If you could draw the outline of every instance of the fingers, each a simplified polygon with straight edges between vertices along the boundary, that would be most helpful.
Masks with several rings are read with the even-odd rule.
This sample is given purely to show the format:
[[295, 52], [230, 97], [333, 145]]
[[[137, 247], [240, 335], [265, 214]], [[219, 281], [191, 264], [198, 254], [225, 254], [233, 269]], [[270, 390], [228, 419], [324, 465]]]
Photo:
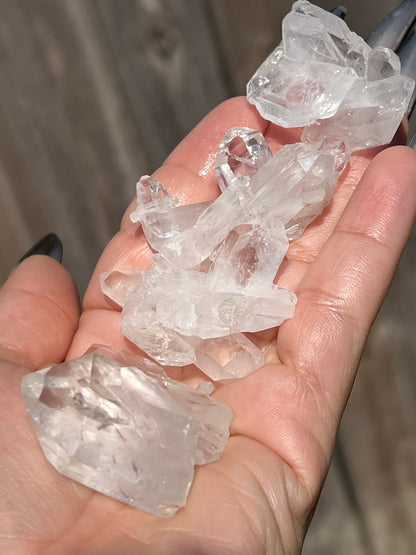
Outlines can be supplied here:
[[63, 266], [48, 256], [31, 256], [19, 265], [0, 290], [0, 354], [2, 359], [36, 369], [50, 362], [56, 362], [64, 359], [78, 324], [79, 310], [78, 292], [70, 275]]
[[[211, 112], [188, 135], [169, 156], [161, 168], [154, 173], [154, 177], [162, 183], [172, 195], [178, 197], [183, 204], [199, 202], [216, 198], [218, 194], [218, 188], [215, 178], [215, 156], [221, 139], [231, 127], [242, 126], [254, 128], [264, 132], [269, 124], [263, 120], [253, 106], [248, 103], [244, 96], [226, 101]], [[148, 268], [151, 263], [151, 251], [142, 233], [141, 228], [129, 221], [129, 215], [136, 205], [134, 200], [127, 210], [122, 223], [121, 230], [108, 245], [99, 261], [89, 285], [84, 300], [84, 309], [107, 308], [114, 309], [114, 305], [101, 293], [99, 285], [99, 275], [104, 272], [119, 269]], [[272, 143], [276, 143], [277, 139], [272, 138]]]
[[[323, 406], [328, 406], [331, 414], [332, 439], [351, 386], [369, 328], [385, 296], [403, 248], [410, 232], [415, 214], [416, 202], [416, 153], [407, 147], [394, 147], [379, 154], [369, 166], [340, 219], [332, 235], [324, 245], [315, 261], [308, 270], [298, 289], [298, 305], [293, 319], [286, 322], [280, 329], [278, 339], [278, 349], [280, 360], [285, 364], [295, 368], [298, 373], [315, 386], [314, 390], [321, 399]], [[316, 422], [317, 427], [323, 423]]]

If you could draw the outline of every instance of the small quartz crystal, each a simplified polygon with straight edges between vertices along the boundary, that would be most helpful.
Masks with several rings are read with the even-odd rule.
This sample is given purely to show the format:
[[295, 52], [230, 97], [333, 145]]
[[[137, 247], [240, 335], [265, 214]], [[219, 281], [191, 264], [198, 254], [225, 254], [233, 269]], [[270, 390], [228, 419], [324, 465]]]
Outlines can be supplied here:
[[23, 398], [46, 457], [61, 473], [105, 494], [135, 507], [162, 517], [170, 516], [185, 504], [194, 474], [194, 466], [208, 463], [218, 459], [228, 440], [232, 412], [228, 407], [209, 396], [212, 389], [204, 386], [195, 389], [169, 378], [160, 366], [140, 356], [124, 354], [107, 348], [96, 348], [83, 357], [27, 374], [22, 383]]

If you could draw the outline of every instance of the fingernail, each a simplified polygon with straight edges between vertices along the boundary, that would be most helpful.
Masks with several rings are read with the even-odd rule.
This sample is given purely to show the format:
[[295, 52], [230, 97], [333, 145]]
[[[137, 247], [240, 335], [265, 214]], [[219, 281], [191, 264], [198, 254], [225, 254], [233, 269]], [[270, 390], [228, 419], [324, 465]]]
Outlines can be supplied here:
[[416, 131], [408, 141], [408, 146], [416, 150]]
[[347, 8], [344, 6], [339, 6], [331, 10], [331, 14], [332, 13], [338, 17], [339, 17], [344, 20], [346, 16], [347, 12]]
[[47, 255], [61, 263], [62, 261], [63, 250], [62, 243], [58, 236], [54, 233], [49, 233], [42, 238], [36, 243], [19, 259], [18, 263], [20, 263], [24, 260], [33, 255]]
[[387, 16], [385, 20], [372, 32], [366, 42], [373, 48], [378, 45], [382, 45], [391, 49], [396, 50], [415, 21], [416, 17], [416, 0], [405, 0]]
[[[416, 43], [416, 33], [414, 30], [407, 38], [404, 44], [400, 48], [397, 53], [399, 56], [401, 63], [401, 70], [402, 74], [407, 76], [412, 79], [416, 79], [416, 57], [415, 53]], [[408, 106], [406, 114], [409, 120], [415, 106], [416, 96], [416, 91], [414, 91]]]

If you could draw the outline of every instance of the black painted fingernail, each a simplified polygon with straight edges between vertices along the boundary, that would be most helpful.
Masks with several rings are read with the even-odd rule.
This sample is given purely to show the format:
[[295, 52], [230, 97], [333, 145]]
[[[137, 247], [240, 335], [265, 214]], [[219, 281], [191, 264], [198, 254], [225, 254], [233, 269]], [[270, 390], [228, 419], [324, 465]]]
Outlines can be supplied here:
[[58, 236], [54, 233], [49, 233], [42, 238], [36, 243], [19, 259], [18, 263], [20, 263], [24, 260], [33, 255], [47, 255], [61, 263], [62, 262], [63, 248], [62, 243]]
[[408, 141], [408, 146], [416, 150], [416, 131]]
[[339, 17], [344, 20], [346, 16], [347, 12], [347, 8], [344, 6], [339, 6], [331, 10], [331, 14], [332, 13], [338, 17]]
[[[400, 48], [397, 53], [399, 56], [401, 63], [401, 70], [402, 74], [407, 76], [414, 80], [416, 79], [416, 33], [414, 30], [406, 39], [406, 40]], [[416, 100], [416, 90], [414, 90], [406, 112], [407, 117], [410, 118], [414, 108]]]
[[367, 41], [368, 44], [373, 48], [379, 45], [387, 47], [393, 50], [397, 49], [412, 26], [416, 19], [416, 0], [405, 0], [394, 10], [389, 14], [386, 18], [371, 34]]

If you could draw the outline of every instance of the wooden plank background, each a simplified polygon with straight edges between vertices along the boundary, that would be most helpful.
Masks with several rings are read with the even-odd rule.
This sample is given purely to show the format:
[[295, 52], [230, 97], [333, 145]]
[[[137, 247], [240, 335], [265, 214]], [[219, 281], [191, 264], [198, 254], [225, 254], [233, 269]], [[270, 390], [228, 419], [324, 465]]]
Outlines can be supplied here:
[[[134, 185], [140, 174], [153, 172], [170, 151], [207, 112], [226, 97], [244, 93], [245, 82], [280, 38], [281, 19], [290, 7], [290, 2], [271, 0], [73, 0], [0, 0], [0, 280], [4, 279], [21, 254], [46, 232], [57, 231], [64, 243], [64, 261], [83, 290], [104, 245], [116, 231], [123, 211], [134, 192]], [[416, 297], [414, 284], [416, 236], [412, 235], [389, 296], [371, 334], [353, 392], [341, 426], [333, 463], [303, 550], [306, 555], [406, 555], [416, 552], [416, 411], [415, 347]], [[398, 3], [390, 0], [346, 0], [350, 28], [364, 36]], [[337, 4], [321, 0], [322, 7], [333, 8]]]

